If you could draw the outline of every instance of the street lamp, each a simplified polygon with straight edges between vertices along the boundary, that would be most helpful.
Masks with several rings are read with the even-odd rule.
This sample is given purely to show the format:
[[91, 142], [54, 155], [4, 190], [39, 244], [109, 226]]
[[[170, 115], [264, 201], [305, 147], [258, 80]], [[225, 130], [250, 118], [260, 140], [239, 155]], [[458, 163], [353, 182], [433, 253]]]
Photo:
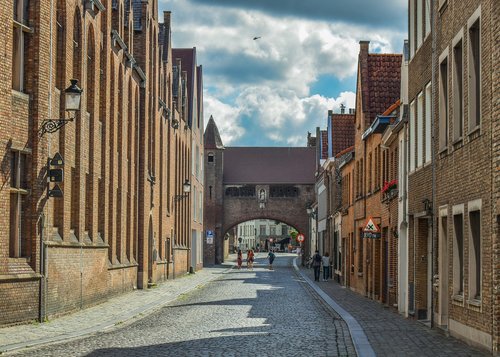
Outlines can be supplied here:
[[183, 190], [184, 194], [180, 195], [177, 195], [174, 197], [175, 201], [179, 201], [183, 199], [184, 198], [188, 197], [189, 194], [191, 190], [191, 185], [189, 181], [189, 180], [186, 179], [183, 185]]
[[53, 133], [59, 130], [61, 127], [74, 120], [76, 116], [76, 112], [80, 110], [81, 96], [83, 90], [77, 86], [78, 80], [74, 79], [69, 80], [71, 83], [69, 87], [65, 89], [65, 110], [69, 113], [70, 117], [67, 119], [63, 118], [57, 119], [47, 119], [43, 121], [41, 126], [39, 130], [40, 134], [38, 135], [41, 137], [46, 133]]

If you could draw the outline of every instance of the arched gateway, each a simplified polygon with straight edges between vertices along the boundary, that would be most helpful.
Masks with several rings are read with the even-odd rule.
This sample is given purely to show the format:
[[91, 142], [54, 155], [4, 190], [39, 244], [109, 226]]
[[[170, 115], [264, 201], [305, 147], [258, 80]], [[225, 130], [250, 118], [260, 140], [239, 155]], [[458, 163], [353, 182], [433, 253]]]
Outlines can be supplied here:
[[215, 122], [211, 116], [204, 135], [205, 161], [205, 200], [204, 223], [205, 228], [204, 251], [204, 265], [220, 264], [224, 259], [224, 238], [229, 229], [242, 222], [257, 219], [270, 219], [282, 222], [294, 227], [308, 238], [308, 217], [306, 209], [314, 200], [315, 168], [315, 149], [304, 147], [224, 147]]

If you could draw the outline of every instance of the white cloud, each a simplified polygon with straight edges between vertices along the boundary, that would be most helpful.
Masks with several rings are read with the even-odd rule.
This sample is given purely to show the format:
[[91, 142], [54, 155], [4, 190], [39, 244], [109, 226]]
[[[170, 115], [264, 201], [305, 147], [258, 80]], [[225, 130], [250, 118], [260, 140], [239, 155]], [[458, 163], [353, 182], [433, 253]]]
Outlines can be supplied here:
[[[229, 6], [215, 7], [201, 1], [185, 0], [162, 0], [160, 4], [160, 10], [172, 10], [173, 46], [178, 47], [197, 47], [199, 64], [203, 64], [205, 88], [209, 88], [205, 95], [205, 112], [208, 117], [213, 114], [225, 145], [238, 145], [239, 141], [250, 143], [249, 135], [256, 141], [264, 139], [277, 145], [304, 145], [307, 131], [314, 131], [316, 126], [325, 127], [328, 109], [338, 110], [340, 103], [345, 103], [347, 107], [354, 107], [354, 88], [343, 88], [344, 92], [336, 94], [336, 98], [311, 93], [311, 87], [321, 76], [326, 75], [336, 78], [339, 82], [356, 74], [359, 40], [370, 40], [373, 52], [401, 52], [403, 34], [384, 28], [371, 28], [369, 24], [352, 23], [318, 20], [293, 16], [278, 16], [273, 12], [266, 12]], [[253, 40], [253, 36], [262, 36], [257, 40]]]
[[238, 108], [233, 107], [220, 101], [209, 94], [205, 93], [204, 96], [204, 110], [206, 114], [205, 123], [208, 123], [208, 119], [212, 114], [219, 130], [223, 144], [229, 146], [239, 139], [245, 134], [245, 130], [239, 123], [239, 112]]

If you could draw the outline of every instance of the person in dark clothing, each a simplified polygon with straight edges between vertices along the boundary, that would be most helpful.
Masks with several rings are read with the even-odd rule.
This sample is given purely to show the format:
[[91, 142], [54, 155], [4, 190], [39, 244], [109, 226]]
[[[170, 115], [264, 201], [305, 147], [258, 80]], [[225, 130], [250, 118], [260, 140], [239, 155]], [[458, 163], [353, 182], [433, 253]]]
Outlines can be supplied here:
[[314, 273], [315, 281], [319, 281], [320, 275], [321, 264], [322, 260], [322, 256], [320, 255], [318, 250], [317, 249], [315, 253], [313, 256], [313, 260], [312, 265], [314, 269]]

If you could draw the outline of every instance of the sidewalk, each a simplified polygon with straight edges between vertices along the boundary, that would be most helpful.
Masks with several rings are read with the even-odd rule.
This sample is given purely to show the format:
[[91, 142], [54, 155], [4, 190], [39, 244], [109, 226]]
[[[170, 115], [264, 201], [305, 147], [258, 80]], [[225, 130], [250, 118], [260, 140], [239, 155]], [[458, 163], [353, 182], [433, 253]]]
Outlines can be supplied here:
[[430, 328], [415, 320], [405, 318], [394, 311], [377, 302], [367, 298], [348, 289], [331, 280], [327, 282], [314, 282], [313, 269], [300, 268], [300, 272], [310, 279], [310, 284], [321, 289], [325, 293], [337, 304], [355, 319], [366, 335], [370, 345], [377, 356], [491, 356], [487, 352], [474, 348], [455, 338], [446, 336], [439, 330]]
[[157, 288], [133, 291], [110, 299], [103, 303], [45, 323], [37, 323], [0, 328], [0, 354], [7, 352], [34, 346], [80, 337], [101, 331], [123, 323], [129, 320], [149, 314], [154, 310], [176, 299], [181, 295], [218, 278], [222, 274], [233, 266], [225, 265], [201, 270], [192, 275], [188, 275], [159, 284]]

